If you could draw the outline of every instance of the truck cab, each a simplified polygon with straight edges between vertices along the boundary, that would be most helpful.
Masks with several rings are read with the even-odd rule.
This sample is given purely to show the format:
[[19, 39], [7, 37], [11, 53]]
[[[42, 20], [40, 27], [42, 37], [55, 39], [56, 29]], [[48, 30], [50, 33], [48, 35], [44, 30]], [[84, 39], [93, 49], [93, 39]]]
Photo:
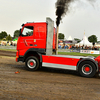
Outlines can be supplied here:
[[37, 51], [45, 54], [46, 45], [46, 41], [47, 27], [46, 29], [47, 25], [46, 23], [27, 23], [25, 24], [24, 24], [21, 30], [20, 37], [19, 35], [17, 46], [17, 50], [20, 50], [20, 54], [22, 55], [29, 49], [34, 48], [34, 51]]
[[50, 48], [52, 52], [56, 50], [56, 28], [53, 27], [53, 40], [48, 42], [47, 41], [48, 24], [47, 22], [39, 22], [41, 23], [37, 22], [33, 22], [31, 23], [27, 23], [22, 25], [22, 29], [20, 29], [20, 33], [17, 44], [17, 55], [19, 55], [16, 59], [16, 61], [24, 61], [26, 56], [30, 55], [32, 52], [32, 54], [34, 53], [38, 55], [40, 54], [38, 53], [45, 55], [46, 55], [47, 46], [48, 45], [46, 44], [51, 42], [52, 43], [52, 47]]

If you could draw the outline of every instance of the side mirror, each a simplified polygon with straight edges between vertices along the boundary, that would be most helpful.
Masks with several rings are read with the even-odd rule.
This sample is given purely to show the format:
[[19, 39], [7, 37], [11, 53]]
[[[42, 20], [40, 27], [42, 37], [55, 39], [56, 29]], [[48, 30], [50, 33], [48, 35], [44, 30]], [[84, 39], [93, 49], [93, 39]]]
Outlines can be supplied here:
[[21, 30], [20, 28], [20, 32], [19, 36], [21, 36]]

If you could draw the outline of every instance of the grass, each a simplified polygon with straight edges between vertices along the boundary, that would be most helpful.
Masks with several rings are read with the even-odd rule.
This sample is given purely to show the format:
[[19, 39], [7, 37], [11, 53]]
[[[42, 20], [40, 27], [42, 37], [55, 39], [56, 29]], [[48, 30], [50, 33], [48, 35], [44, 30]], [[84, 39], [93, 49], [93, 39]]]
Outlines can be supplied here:
[[87, 54], [83, 53], [71, 52], [58, 52], [58, 54], [63, 55], [68, 55], [81, 56], [92, 56], [96, 57], [100, 55], [100, 54]]
[[0, 50], [7, 51], [11, 51], [16, 52], [18, 50], [14, 49], [0, 49]]

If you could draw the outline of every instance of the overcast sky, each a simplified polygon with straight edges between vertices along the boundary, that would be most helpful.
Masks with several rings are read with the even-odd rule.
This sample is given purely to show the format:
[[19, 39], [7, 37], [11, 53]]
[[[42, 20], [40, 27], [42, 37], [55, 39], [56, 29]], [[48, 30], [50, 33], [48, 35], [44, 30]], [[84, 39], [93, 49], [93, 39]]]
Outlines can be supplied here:
[[[20, 29], [22, 24], [28, 22], [45, 22], [46, 18], [46, 17], [50, 17], [55, 21], [56, 21], [56, 17], [55, 12], [56, 11], [55, 4], [56, 0], [0, 0], [0, 32], [3, 31], [5, 31], [12, 36], [13, 36], [15, 30], [16, 30]], [[95, 2], [88, 2], [88, 0], [74, 0], [76, 1], [72, 3], [70, 7], [70, 10], [63, 18], [59, 28], [59, 32], [65, 34], [65, 38], [68, 39], [68, 38], [71, 34], [72, 38], [77, 38], [82, 39], [85, 31], [85, 35], [88, 37], [92, 35], [96, 35], [98, 37], [98, 41], [100, 41], [100, 0], [96, 0]], [[92, 1], [94, 0], [89, 0]], [[56, 23], [55, 26], [56, 28]]]

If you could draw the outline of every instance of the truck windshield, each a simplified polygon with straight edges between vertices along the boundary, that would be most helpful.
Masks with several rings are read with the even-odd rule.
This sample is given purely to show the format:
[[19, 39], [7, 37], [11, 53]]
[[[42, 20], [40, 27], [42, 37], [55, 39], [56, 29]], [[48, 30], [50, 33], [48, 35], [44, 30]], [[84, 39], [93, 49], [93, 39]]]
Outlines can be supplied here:
[[33, 26], [27, 26], [29, 27], [24, 27], [22, 34], [22, 36], [32, 36], [33, 34]]

